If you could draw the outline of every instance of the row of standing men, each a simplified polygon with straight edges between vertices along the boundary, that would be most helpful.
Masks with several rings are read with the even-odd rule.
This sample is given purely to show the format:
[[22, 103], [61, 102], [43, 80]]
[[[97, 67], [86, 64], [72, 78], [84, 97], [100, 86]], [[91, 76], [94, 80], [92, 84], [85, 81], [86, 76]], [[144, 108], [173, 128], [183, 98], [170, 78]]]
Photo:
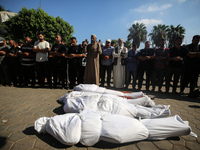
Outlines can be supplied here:
[[105, 46], [100, 46], [100, 43], [96, 41], [96, 35], [91, 35], [91, 44], [86, 40], [82, 42], [82, 45], [77, 45], [77, 41], [75, 37], [71, 38], [71, 42], [68, 51], [63, 43], [60, 35], [55, 35], [56, 43], [50, 48], [49, 42], [45, 41], [43, 33], [38, 33], [38, 40], [32, 46], [30, 38], [25, 38], [25, 43], [19, 48], [13, 40], [10, 40], [10, 47], [6, 45], [6, 41], [3, 37], [0, 40], [0, 85], [23, 85], [21, 84], [27, 85], [31, 82], [33, 87], [36, 83], [36, 76], [39, 85], [44, 86], [46, 77], [50, 88], [52, 85], [52, 74], [53, 76], [53, 84], [55, 88], [58, 83], [57, 79], [62, 82], [61, 84], [63, 88], [66, 87], [67, 79], [67, 60], [69, 65], [68, 70], [69, 82], [69, 87], [72, 88], [75, 86], [76, 80], [78, 84], [82, 83], [95, 84], [99, 85], [99, 77], [101, 80], [101, 86], [104, 86], [105, 82], [105, 72], [107, 72], [107, 86], [110, 86], [111, 77], [111, 73], [113, 69], [113, 83], [114, 87], [119, 88], [128, 87], [131, 81], [131, 76], [133, 77], [132, 88], [136, 89], [136, 79], [138, 79], [138, 90], [141, 90], [145, 71], [146, 73], [146, 90], [149, 90], [151, 80], [152, 90], [153, 92], [157, 84], [160, 92], [163, 85], [163, 80], [165, 77], [166, 85], [165, 83], [166, 92], [169, 92], [170, 82], [173, 75], [173, 93], [177, 93], [177, 85], [181, 76], [181, 87], [180, 92], [184, 92], [185, 87], [190, 83], [190, 94], [194, 91], [199, 74], [200, 68], [200, 62], [199, 35], [193, 36], [192, 43], [186, 46], [182, 46], [183, 38], [179, 36], [176, 40], [176, 45], [169, 49], [164, 47], [165, 43], [165, 39], [160, 39], [160, 47], [156, 48], [157, 49], [150, 48], [150, 43], [148, 40], [145, 44], [145, 48], [141, 50], [137, 51], [137, 45], [133, 43], [131, 50], [127, 50], [127, 48], [123, 46], [123, 39], [119, 38], [117, 47], [111, 46], [111, 40], [107, 38]]
[[[171, 82], [173, 77], [172, 93], [178, 94], [177, 90], [177, 86], [180, 80], [180, 93], [182, 94], [189, 83], [190, 89], [189, 97], [192, 93], [197, 85], [198, 79], [200, 72], [200, 45], [198, 45], [199, 41], [199, 35], [195, 35], [192, 40], [191, 44], [182, 46], [183, 38], [181, 37], [177, 37], [175, 42], [175, 46], [169, 49], [164, 47], [166, 43], [165, 39], [160, 39], [159, 46], [158, 48], [150, 48], [150, 43], [148, 40], [145, 44], [145, 48], [137, 51], [137, 45], [133, 43], [131, 51], [126, 49], [126, 48], [122, 46], [123, 40], [121, 39], [118, 40], [119, 46], [113, 49], [109, 44], [110, 42], [109, 38], [106, 42], [106, 46], [102, 48], [102, 54], [103, 60], [101, 63], [102, 76], [101, 83], [104, 87], [104, 73], [106, 69], [108, 73], [107, 76], [107, 81], [108, 87], [110, 84], [110, 70], [109, 65], [112, 66], [111, 61], [106, 64], [107, 59], [106, 55], [109, 55], [110, 59], [114, 58], [113, 75], [113, 82], [115, 87], [120, 88], [124, 88], [124, 82], [127, 89], [131, 80], [131, 76], [133, 77], [132, 88], [135, 89], [136, 87], [136, 81], [138, 78], [138, 90], [141, 90], [144, 77], [144, 73], [146, 73], [146, 90], [148, 91], [150, 88], [150, 82], [152, 86], [152, 91], [156, 91], [155, 90], [156, 85], [158, 85], [158, 91], [163, 92], [161, 89], [163, 85], [163, 81], [165, 78], [165, 85], [166, 93], [169, 93]], [[110, 54], [108, 48], [112, 49]]]

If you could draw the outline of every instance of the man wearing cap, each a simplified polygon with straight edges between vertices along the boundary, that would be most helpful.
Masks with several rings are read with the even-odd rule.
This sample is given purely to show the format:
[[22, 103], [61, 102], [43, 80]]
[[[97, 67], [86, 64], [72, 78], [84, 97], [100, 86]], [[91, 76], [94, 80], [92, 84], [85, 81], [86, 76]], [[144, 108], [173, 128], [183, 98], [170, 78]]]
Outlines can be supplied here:
[[113, 79], [114, 87], [117, 88], [123, 88], [125, 83], [125, 64], [121, 63], [124, 62], [121, 60], [125, 60], [126, 56], [127, 58], [128, 52], [127, 48], [123, 46], [123, 40], [124, 39], [120, 38], [118, 40], [118, 47], [116, 47], [112, 54], [114, 58], [113, 75]]
[[9, 51], [10, 48], [11, 47], [6, 44], [6, 40], [2, 37], [0, 37], [0, 86], [5, 85], [5, 86], [9, 86], [10, 85], [10, 81], [8, 67], [8, 60], [7, 56], [6, 56]]
[[102, 50], [100, 44], [95, 40], [97, 39], [95, 34], [91, 35], [91, 45], [90, 43], [87, 47], [86, 45], [84, 52], [87, 52], [88, 56], [87, 54], [87, 61], [85, 71], [85, 75], [84, 80], [85, 84], [94, 84], [99, 85], [99, 56], [102, 52]]
[[104, 86], [105, 80], [105, 71], [107, 71], [107, 86], [110, 87], [110, 83], [111, 75], [112, 67], [113, 59], [112, 54], [114, 49], [115, 48], [111, 46], [111, 41], [112, 40], [108, 39], [106, 41], [106, 46], [102, 47], [101, 62], [101, 86]]

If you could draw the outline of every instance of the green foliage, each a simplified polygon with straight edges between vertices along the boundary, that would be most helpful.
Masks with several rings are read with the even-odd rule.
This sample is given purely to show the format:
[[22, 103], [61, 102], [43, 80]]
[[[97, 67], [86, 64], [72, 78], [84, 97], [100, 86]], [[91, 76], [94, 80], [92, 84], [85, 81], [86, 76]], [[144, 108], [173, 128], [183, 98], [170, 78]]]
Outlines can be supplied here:
[[153, 25], [153, 30], [152, 31], [149, 35], [151, 38], [151, 40], [153, 43], [154, 44], [157, 46], [159, 46], [160, 39], [162, 39], [162, 38], [166, 40], [166, 35], [168, 30], [168, 26], [159, 24], [160, 25], [154, 26]]
[[112, 38], [111, 43], [113, 42], [115, 44], [115, 48], [118, 44], [118, 40], [113, 39]]
[[134, 24], [130, 27], [132, 28], [127, 29], [129, 30], [128, 41], [132, 41], [131, 40], [138, 46], [136, 47], [139, 47], [141, 42], [145, 42], [146, 41], [147, 33], [146, 27], [145, 24], [141, 23], [142, 24], [137, 23], [135, 24]]
[[4, 7], [0, 5], [0, 11], [5, 11]]
[[170, 47], [171, 46], [175, 46], [175, 42], [176, 38], [180, 36], [183, 37], [184, 37], [185, 33], [185, 28], [183, 27], [179, 24], [178, 26], [177, 24], [177, 27], [172, 26], [174, 25], [170, 25], [169, 29], [168, 27], [167, 38], [169, 42]]
[[0, 7], [0, 11], [4, 11], [11, 12], [10, 10], [6, 10], [1, 4]]
[[71, 38], [74, 31], [73, 26], [70, 26], [70, 24], [59, 17], [54, 17], [50, 16], [46, 13], [40, 8], [36, 9], [31, 9], [29, 10], [24, 7], [19, 12], [19, 14], [11, 18], [7, 21], [1, 24], [2, 27], [6, 30], [7, 30], [8, 34], [5, 38], [8, 39], [14, 39], [18, 41], [22, 40], [26, 37], [29, 37], [35, 41], [36, 39], [37, 41], [37, 34], [38, 32], [42, 32], [44, 34], [45, 40], [51, 43], [55, 43], [55, 35], [57, 34], [61, 35], [63, 41], [67, 44], [70, 42], [70, 38]]
[[124, 42], [124, 45], [128, 50], [132, 48], [132, 44], [131, 41], [127, 40]]

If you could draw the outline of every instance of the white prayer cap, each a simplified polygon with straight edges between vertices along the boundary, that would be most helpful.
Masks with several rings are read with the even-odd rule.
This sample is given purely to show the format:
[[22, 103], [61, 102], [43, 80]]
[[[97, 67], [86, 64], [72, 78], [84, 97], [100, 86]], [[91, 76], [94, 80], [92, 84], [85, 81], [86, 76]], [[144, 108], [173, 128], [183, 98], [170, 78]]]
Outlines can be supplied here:
[[92, 36], [96, 38], [96, 36], [97, 35], [93, 34], [92, 33], [91, 38]]
[[105, 46], [105, 43], [101, 43], [101, 46]]
[[121, 38], [119, 38], [118, 41], [120, 40], [123, 41], [123, 39]]
[[3, 43], [5, 40], [3, 37], [0, 37], [0, 43]]
[[108, 39], [105, 41], [111, 43], [111, 41], [112, 40]]

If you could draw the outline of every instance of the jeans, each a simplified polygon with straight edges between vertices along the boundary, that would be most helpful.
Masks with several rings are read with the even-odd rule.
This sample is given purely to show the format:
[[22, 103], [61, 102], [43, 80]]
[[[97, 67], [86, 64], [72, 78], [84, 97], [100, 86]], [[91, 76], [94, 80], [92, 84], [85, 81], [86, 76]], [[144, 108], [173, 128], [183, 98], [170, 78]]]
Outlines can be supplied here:
[[111, 74], [112, 69], [112, 65], [107, 66], [105, 65], [101, 65], [101, 85], [104, 86], [105, 80], [105, 74], [107, 70], [107, 85], [110, 86]]
[[132, 71], [126, 70], [126, 87], [128, 87], [130, 83], [131, 79], [131, 74], [133, 78], [132, 86], [134, 90], [135, 89], [136, 81], [136, 71]]

